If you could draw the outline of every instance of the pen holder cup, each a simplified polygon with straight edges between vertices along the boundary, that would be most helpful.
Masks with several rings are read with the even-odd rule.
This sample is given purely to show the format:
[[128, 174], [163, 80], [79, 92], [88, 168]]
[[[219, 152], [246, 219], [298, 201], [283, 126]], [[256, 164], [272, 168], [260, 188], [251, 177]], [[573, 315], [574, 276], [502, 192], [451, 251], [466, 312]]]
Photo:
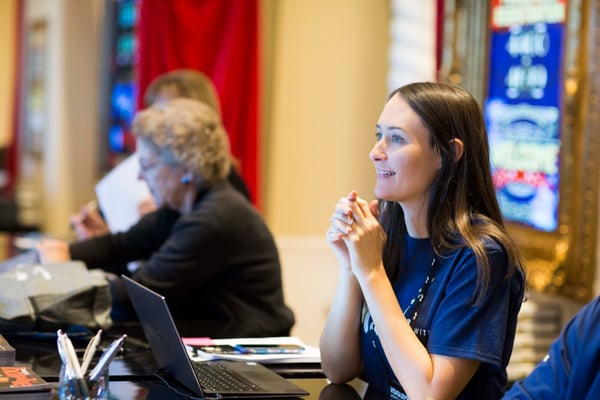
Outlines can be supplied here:
[[[90, 381], [88, 376], [85, 377], [85, 386], [80, 380], [67, 377], [65, 364], [63, 364], [60, 371], [58, 392], [59, 391], [59, 400], [108, 400], [109, 396], [109, 373], [107, 367], [98, 377], [94, 382]], [[87, 396], [85, 393], [87, 389]]]

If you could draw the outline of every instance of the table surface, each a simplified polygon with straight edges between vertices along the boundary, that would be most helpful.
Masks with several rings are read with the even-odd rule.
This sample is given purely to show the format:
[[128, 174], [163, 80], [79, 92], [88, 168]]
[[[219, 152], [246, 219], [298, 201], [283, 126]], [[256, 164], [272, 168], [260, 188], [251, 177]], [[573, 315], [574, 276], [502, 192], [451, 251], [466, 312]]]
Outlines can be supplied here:
[[[307, 391], [310, 395], [296, 399], [315, 400], [356, 400], [367, 399], [371, 400], [382, 399], [384, 397], [364, 397], [366, 390], [366, 385], [363, 381], [356, 380], [344, 385], [337, 385], [329, 384], [325, 378], [299, 378], [289, 380]], [[165, 400], [176, 399], [180, 400], [185, 398], [176, 393], [173, 387], [169, 388], [163, 383], [156, 381], [140, 382], [120, 381], [110, 382], [110, 399], [113, 400], [149, 399], [154, 400]], [[175, 389], [184, 392], [180, 387]]]
[[[166, 380], [168, 387], [156, 374], [157, 367], [153, 356], [146, 342], [142, 340], [129, 337], [121, 353], [111, 362], [109, 371], [110, 379], [110, 400], [179, 399], [185, 398], [176, 393], [175, 389], [185, 393], [185, 389], [180, 386], [167, 376]], [[355, 380], [345, 385], [332, 385], [324, 378], [318, 364], [303, 365], [299, 364], [282, 364], [278, 365], [265, 365], [307, 391], [309, 395], [301, 398], [309, 400], [343, 399], [344, 400], [377, 399], [382, 397], [367, 393], [367, 386], [363, 381]], [[56, 336], [52, 334], [16, 337], [8, 337], [9, 342], [16, 350], [16, 363], [21, 364], [29, 364], [41, 376], [48, 381], [57, 384], [61, 363], [56, 348]], [[71, 335], [78, 353], [83, 352], [88, 338], [79, 340]], [[53, 391], [53, 400], [58, 398], [56, 387]], [[112, 338], [108, 337], [103, 345], [109, 343]]]

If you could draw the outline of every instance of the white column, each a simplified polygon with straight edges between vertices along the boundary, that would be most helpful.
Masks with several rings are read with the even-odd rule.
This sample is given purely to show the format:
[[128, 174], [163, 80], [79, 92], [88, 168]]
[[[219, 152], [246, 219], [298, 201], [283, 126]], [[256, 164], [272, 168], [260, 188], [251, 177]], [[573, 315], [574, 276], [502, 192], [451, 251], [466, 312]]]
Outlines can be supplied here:
[[390, 31], [391, 41], [389, 53], [389, 61], [390, 67], [388, 77], [388, 88], [390, 92], [402, 85], [416, 81], [431, 81], [435, 79], [435, 55], [436, 33], [436, 0], [391, 0], [392, 19], [390, 25]]
[[[27, 40], [28, 29], [35, 23], [40, 21], [46, 23], [46, 50], [44, 74], [44, 86], [41, 149], [39, 156], [29, 158], [29, 165], [21, 166], [21, 179], [17, 195], [24, 202], [30, 201], [39, 214], [39, 222], [44, 233], [54, 236], [66, 238], [71, 234], [68, 221], [69, 215], [92, 198], [94, 185], [97, 178], [98, 148], [100, 139], [98, 115], [99, 111], [99, 81], [100, 33], [103, 0], [82, 1], [76, 0], [28, 0], [25, 4], [25, 15], [23, 40]], [[26, 106], [20, 119], [27, 121]], [[28, 66], [25, 56], [24, 75]]]

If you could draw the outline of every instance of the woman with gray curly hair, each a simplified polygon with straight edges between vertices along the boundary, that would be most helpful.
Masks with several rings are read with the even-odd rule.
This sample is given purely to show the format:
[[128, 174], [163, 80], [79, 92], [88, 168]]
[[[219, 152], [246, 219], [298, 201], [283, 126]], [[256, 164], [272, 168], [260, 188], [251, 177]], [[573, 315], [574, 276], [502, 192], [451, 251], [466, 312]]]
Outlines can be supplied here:
[[[162, 213], [152, 213], [124, 233], [109, 234], [71, 244], [55, 241], [45, 241], [39, 247], [42, 260], [48, 262], [75, 259], [84, 261], [89, 268], [100, 268], [109, 273], [113, 298], [113, 318], [117, 323], [137, 320], [119, 276], [124, 274], [166, 297], [179, 330], [183, 336], [250, 337], [288, 335], [294, 321], [293, 313], [284, 303], [279, 257], [273, 237], [263, 219], [245, 197], [232, 187], [226, 178], [230, 168], [228, 139], [219, 117], [209, 106], [195, 100], [179, 98], [155, 105], [138, 113], [133, 121], [133, 132], [136, 137], [136, 149], [140, 162], [140, 178], [146, 181], [157, 206], [177, 210], [181, 216], [171, 225], [172, 221], [160, 221]], [[130, 274], [125, 264], [136, 260], [144, 260], [136, 271]]]
[[[178, 98], [165, 103], [158, 103], [150, 108], [139, 113], [134, 120], [132, 129], [136, 139], [136, 146], [140, 161], [140, 178], [147, 182], [158, 206], [167, 205], [182, 212], [189, 208], [197, 190], [202, 186], [211, 186], [225, 179], [230, 169], [228, 139], [216, 113], [205, 104], [188, 99]], [[162, 196], [176, 195], [174, 199], [166, 199]], [[184, 184], [173, 187], [172, 182], [179, 182]], [[165, 193], [161, 193], [160, 185], [165, 185]], [[161, 165], [169, 168], [153, 168]], [[172, 189], [182, 193], [171, 193]], [[179, 199], [178, 194], [185, 197]], [[157, 179], [155, 172], [160, 174]]]

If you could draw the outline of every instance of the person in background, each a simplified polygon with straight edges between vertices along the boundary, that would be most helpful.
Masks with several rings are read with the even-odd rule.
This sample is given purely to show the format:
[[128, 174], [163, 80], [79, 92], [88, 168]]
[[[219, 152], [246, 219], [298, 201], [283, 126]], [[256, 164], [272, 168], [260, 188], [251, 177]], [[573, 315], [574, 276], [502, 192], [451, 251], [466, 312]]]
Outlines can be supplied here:
[[[71, 259], [84, 261], [88, 268], [100, 268], [109, 273], [113, 298], [113, 319], [119, 324], [137, 319], [119, 274], [124, 274], [166, 297], [180, 333], [185, 336], [232, 337], [287, 336], [294, 322], [293, 314], [284, 301], [280, 263], [277, 248], [271, 233], [262, 218], [249, 201], [226, 180], [230, 167], [228, 139], [218, 114], [210, 107], [195, 100], [178, 98], [156, 104], [138, 113], [134, 118], [133, 127], [140, 164], [140, 177], [148, 184], [156, 205], [177, 211], [181, 215], [174, 223], [157, 212], [147, 215], [125, 233], [108, 234], [87, 240], [69, 244], [58, 240], [43, 240], [38, 246], [41, 262], [57, 262]], [[131, 274], [124, 265], [133, 260], [146, 260]]]
[[[148, 86], [144, 93], [144, 105], [148, 107], [158, 102], [163, 102], [173, 98], [191, 98], [202, 102], [210, 106], [221, 116], [221, 110], [217, 92], [211, 80], [206, 75], [199, 71], [191, 69], [177, 69], [157, 76]], [[82, 207], [78, 213], [71, 215], [70, 223], [78, 239], [86, 239], [110, 233], [110, 229], [98, 210], [94, 208]], [[251, 199], [249, 191], [238, 171], [240, 162], [231, 155], [232, 167], [229, 172], [228, 179], [233, 186], [249, 200]], [[139, 204], [138, 210], [140, 217], [157, 210], [152, 197], [148, 197]], [[162, 218], [176, 220], [179, 216], [176, 211], [168, 209], [161, 209]]]
[[532, 400], [536, 399], [559, 400], [592, 400], [600, 398], [600, 297], [596, 297], [575, 314], [563, 328], [559, 336], [552, 344], [548, 353], [527, 377], [514, 383], [503, 399], [508, 400]]
[[[157, 76], [148, 86], [144, 94], [144, 103], [146, 107], [156, 103], [180, 97], [195, 99], [203, 102], [211, 106], [220, 116], [222, 115], [218, 96], [213, 83], [206, 75], [199, 71], [191, 69], [177, 69]], [[249, 191], [245, 183], [239, 174], [241, 162], [230, 154], [232, 166], [228, 176], [229, 182], [246, 197], [251, 198]]]
[[399, 88], [390, 95], [376, 124], [375, 143], [370, 153], [377, 177], [375, 188], [376, 201], [369, 203], [353, 191], [338, 200], [326, 236], [339, 262], [339, 277], [334, 299], [320, 342], [323, 372], [334, 383], [342, 383], [361, 376], [373, 387], [393, 399], [499, 399], [504, 393], [507, 382], [506, 368], [512, 351], [518, 314], [524, 294], [525, 283], [518, 250], [505, 229], [492, 182], [488, 144], [483, 116], [475, 99], [459, 86], [443, 83], [417, 82]]

